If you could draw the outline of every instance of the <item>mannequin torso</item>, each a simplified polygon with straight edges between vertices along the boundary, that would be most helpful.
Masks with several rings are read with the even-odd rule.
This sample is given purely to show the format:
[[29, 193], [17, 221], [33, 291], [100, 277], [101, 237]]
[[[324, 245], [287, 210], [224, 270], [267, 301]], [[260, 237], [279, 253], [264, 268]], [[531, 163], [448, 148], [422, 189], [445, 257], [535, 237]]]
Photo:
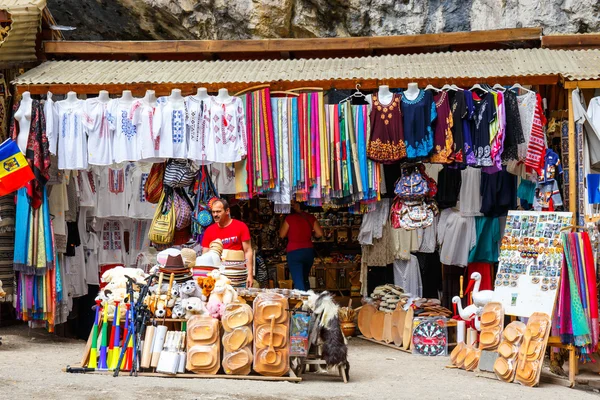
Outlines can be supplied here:
[[[392, 102], [393, 98], [393, 93], [389, 90], [389, 86], [385, 85], [380, 85], [378, 91], [378, 98], [380, 103], [383, 104], [389, 104]], [[372, 95], [367, 95], [366, 97], [366, 101], [368, 102], [371, 107], [372, 105]]]
[[409, 83], [408, 86], [407, 90], [403, 92], [405, 96], [408, 100], [415, 100], [418, 96], [420, 92], [420, 90], [417, 83]]
[[17, 111], [14, 115], [14, 118], [18, 121], [19, 125], [19, 132], [17, 138], [17, 143], [19, 148], [23, 154], [25, 154], [27, 146], [31, 124], [32, 110], [32, 100], [28, 91], [23, 93], [21, 102], [19, 107]]
[[202, 87], [201, 87], [197, 89], [197, 92], [195, 96], [197, 100], [206, 100], [210, 97], [207, 92], [207, 89]]
[[133, 102], [134, 99], [130, 90], [124, 90], [122, 93], [122, 97], [120, 98], [120, 102], [123, 103], [129, 103]]
[[144, 97], [144, 101], [148, 104], [153, 106], [156, 105], [157, 98], [156, 98], [154, 90], [147, 90], [145, 95]]
[[169, 100], [173, 105], [174, 106], [179, 105], [183, 105], [184, 99], [181, 94], [181, 90], [179, 89], [173, 89], [170, 96], [169, 95]]
[[98, 99], [101, 103], [107, 103], [111, 100], [110, 99], [108, 91], [102, 90], [99, 92]]
[[220, 103], [224, 103], [230, 101], [231, 97], [229, 94], [227, 89], [225, 88], [221, 88], [220, 90], [219, 88], [218, 94], [216, 97], [216, 98]]

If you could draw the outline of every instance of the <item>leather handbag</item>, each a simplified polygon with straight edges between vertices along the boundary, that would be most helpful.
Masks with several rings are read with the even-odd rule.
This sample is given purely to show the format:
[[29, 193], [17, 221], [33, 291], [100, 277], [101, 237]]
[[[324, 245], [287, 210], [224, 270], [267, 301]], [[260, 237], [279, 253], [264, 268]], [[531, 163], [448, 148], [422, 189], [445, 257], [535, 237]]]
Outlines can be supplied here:
[[160, 201], [163, 190], [163, 182], [165, 167], [165, 163], [155, 163], [151, 168], [147, 179], [144, 185], [145, 200], [153, 204], [156, 204]]
[[151, 242], [158, 244], [169, 244], [173, 242], [175, 231], [176, 218], [175, 213], [175, 207], [168, 201], [167, 194], [162, 192], [159, 205], [156, 209], [154, 217], [148, 233], [148, 237]]

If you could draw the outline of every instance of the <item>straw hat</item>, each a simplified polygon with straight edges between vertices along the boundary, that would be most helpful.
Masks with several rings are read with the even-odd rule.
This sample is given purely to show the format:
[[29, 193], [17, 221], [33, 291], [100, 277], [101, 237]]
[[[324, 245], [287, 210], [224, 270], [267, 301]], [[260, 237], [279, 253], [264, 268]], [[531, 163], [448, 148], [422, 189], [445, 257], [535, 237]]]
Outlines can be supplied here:
[[186, 266], [189, 266], [190, 263], [194, 263], [196, 259], [197, 255], [195, 251], [193, 249], [189, 248], [183, 248], [181, 251], [181, 256]]
[[223, 252], [223, 245], [221, 240], [219, 239], [215, 239], [217, 240], [212, 241], [209, 246], [210, 249], [215, 251], [219, 253], [219, 256], [221, 256]]

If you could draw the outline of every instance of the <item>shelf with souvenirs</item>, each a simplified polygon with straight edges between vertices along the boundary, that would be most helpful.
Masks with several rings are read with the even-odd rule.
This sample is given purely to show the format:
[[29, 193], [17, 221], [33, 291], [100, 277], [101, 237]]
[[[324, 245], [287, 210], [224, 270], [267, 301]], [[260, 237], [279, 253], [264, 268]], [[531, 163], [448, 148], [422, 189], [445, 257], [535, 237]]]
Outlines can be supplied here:
[[310, 338], [323, 337], [318, 331], [324, 329], [330, 330], [331, 351], [321, 357], [327, 367], [348, 371], [347, 351], [338, 316], [339, 307], [328, 293], [312, 294], [295, 290], [250, 288], [236, 290], [221, 269], [222, 243], [218, 240], [211, 243], [209, 252], [192, 259], [191, 251], [184, 252], [170, 247], [157, 255], [157, 264], [148, 275], [138, 269], [118, 267], [103, 273], [102, 280], [106, 285], [98, 295], [94, 323], [80, 367], [67, 368], [67, 372], [111, 372], [116, 376], [122, 371], [135, 371], [137, 375], [196, 377], [232, 377], [300, 382], [295, 373], [302, 361], [316, 345]]

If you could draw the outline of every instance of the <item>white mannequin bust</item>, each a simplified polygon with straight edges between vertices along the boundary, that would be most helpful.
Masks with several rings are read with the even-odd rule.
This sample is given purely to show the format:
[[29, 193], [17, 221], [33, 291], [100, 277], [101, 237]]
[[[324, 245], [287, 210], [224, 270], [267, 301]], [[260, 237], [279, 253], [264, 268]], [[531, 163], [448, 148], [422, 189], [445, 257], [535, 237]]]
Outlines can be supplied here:
[[409, 100], [415, 100], [418, 96], [420, 92], [420, 90], [417, 83], [409, 83], [407, 89], [404, 93], [405, 97]]
[[[378, 91], [378, 98], [380, 103], [382, 104], [386, 104], [386, 105], [391, 103], [393, 99], [393, 94], [390, 90], [388, 85], [380, 85]], [[368, 95], [366, 96], [366, 100], [372, 107], [372, 95]]]
[[181, 90], [179, 89], [173, 89], [169, 97], [169, 101], [172, 102], [176, 103], [183, 102], [184, 99], [181, 94]]
[[228, 89], [224, 88], [220, 88], [218, 92], [217, 99], [221, 102], [225, 102], [229, 101], [231, 97], [228, 92]]
[[19, 122], [19, 132], [17, 136], [17, 144], [22, 153], [25, 154], [28, 140], [31, 123], [32, 113], [32, 99], [29, 92], [25, 91], [22, 96], [21, 103], [16, 113], [15, 111], [14, 118]]
[[154, 90], [147, 90], [144, 97], [144, 101], [151, 105], [153, 105], [156, 103], [157, 99]]
[[100, 92], [99, 90], [98, 100], [102, 103], [108, 103], [109, 100], [110, 102], [109, 92], [105, 90], [101, 90]]
[[210, 96], [208, 95], [207, 88], [201, 87], [199, 87], [195, 96], [198, 100], [207, 100]]
[[123, 102], [133, 102], [134, 99], [130, 90], [125, 90], [122, 92], [122, 96], [120, 100]]
[[73, 91], [69, 91], [67, 94], [66, 102], [72, 104], [78, 101], [77, 94], [77, 93]]

